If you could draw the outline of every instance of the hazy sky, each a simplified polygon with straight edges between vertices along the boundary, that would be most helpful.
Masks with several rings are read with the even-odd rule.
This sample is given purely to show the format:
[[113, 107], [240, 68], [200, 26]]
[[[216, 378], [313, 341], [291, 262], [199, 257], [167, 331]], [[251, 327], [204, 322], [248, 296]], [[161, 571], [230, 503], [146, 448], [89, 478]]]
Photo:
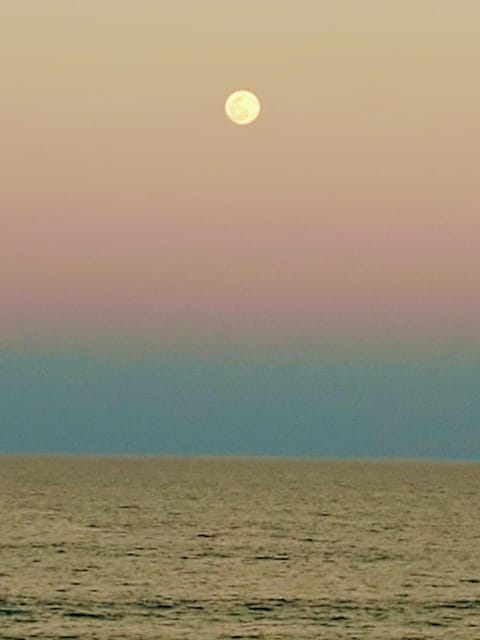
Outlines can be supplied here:
[[[479, 454], [480, 402], [471, 381], [478, 381], [480, 358], [480, 116], [480, 3], [476, 0], [333, 1], [223, 0], [3, 0], [0, 5], [0, 219], [0, 400], [8, 417], [0, 425], [0, 450], [91, 449], [135, 451], [136, 416], [150, 425], [140, 449], [181, 452], [238, 451], [288, 453], [334, 451], [346, 455], [387, 453], [372, 436], [376, 417], [388, 434], [389, 455], [461, 455], [453, 446], [462, 432]], [[262, 116], [250, 127], [235, 127], [224, 115], [224, 100], [236, 88], [251, 88], [262, 101]], [[167, 394], [170, 409], [165, 413], [145, 400], [145, 387], [160, 398]], [[323, 448], [325, 424], [338, 425], [342, 435]], [[96, 377], [95, 397], [81, 395], [81, 378]], [[277, 437], [296, 423], [311, 435]], [[404, 438], [398, 424], [418, 428], [419, 440]], [[359, 393], [365, 405], [357, 418], [350, 411]], [[127, 393], [139, 357], [145, 369]], [[405, 378], [422, 400], [422, 410], [402, 382]], [[170, 374], [185, 391], [169, 394]], [[426, 449], [419, 443], [433, 436], [428, 425], [439, 435]], [[182, 444], [194, 428], [200, 429], [188, 447]], [[227, 447], [228, 433], [246, 433]], [[99, 439], [82, 437], [96, 424]], [[330, 385], [338, 385], [334, 401], [328, 401]], [[277, 363], [280, 352], [296, 366]], [[121, 360], [125, 378], [111, 364]], [[116, 433], [120, 413], [125, 434]], [[67, 390], [64, 375], [77, 381]], [[257, 439], [247, 440], [254, 423]], [[195, 375], [206, 381], [195, 387]]]

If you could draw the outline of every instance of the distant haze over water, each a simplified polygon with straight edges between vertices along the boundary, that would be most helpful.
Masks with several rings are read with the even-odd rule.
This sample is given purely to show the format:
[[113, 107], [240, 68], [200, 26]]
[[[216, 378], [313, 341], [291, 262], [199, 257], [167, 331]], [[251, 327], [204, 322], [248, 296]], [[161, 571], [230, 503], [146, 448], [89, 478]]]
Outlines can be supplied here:
[[367, 457], [480, 459], [480, 360], [475, 354], [449, 355], [393, 353], [389, 355], [349, 351], [325, 353], [265, 350], [225, 353], [165, 351], [107, 351], [96, 346], [92, 349], [62, 350], [0, 350], [0, 453], [68, 452], [73, 453], [191, 455], [270, 455], [286, 457]]

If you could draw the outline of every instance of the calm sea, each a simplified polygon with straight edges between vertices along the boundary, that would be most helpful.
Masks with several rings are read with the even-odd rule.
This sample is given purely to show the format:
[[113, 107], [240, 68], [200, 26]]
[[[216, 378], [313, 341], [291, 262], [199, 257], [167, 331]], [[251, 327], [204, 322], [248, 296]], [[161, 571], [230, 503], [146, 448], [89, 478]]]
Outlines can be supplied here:
[[0, 639], [89, 639], [296, 639], [480, 639], [480, 464], [445, 464], [402, 462], [346, 462], [249, 459], [83, 458], [71, 457], [0, 457]]

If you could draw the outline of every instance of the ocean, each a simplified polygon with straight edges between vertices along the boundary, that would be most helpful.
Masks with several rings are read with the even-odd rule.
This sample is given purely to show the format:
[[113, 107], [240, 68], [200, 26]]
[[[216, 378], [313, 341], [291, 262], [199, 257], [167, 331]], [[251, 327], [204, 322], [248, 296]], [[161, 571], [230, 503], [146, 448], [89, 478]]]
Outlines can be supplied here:
[[274, 639], [413, 640], [425, 639], [476, 640], [480, 638], [480, 464], [397, 461], [308, 461], [259, 458], [204, 458], [24, 457], [0, 456], [0, 639], [160, 640]]

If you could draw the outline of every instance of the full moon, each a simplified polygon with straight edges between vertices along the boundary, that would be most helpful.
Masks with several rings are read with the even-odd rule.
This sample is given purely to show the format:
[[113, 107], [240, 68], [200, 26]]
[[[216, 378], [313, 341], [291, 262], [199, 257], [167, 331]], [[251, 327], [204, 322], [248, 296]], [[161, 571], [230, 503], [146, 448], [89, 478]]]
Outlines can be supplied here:
[[225, 111], [229, 119], [237, 125], [246, 125], [250, 124], [256, 120], [259, 114], [261, 109], [259, 100], [256, 95], [249, 91], [245, 90], [238, 90], [231, 94], [227, 99], [225, 105]]

